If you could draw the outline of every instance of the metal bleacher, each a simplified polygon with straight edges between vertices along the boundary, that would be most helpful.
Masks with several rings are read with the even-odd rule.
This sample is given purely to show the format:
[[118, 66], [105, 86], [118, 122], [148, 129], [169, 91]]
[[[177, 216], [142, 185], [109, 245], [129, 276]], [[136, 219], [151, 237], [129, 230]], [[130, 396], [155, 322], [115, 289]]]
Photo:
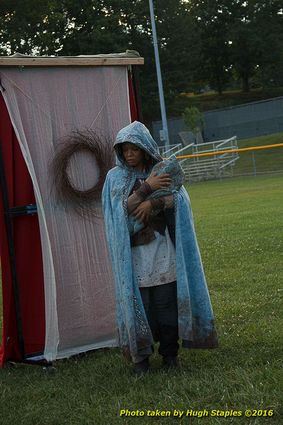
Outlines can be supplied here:
[[[224, 177], [231, 177], [233, 174], [233, 168], [236, 162], [239, 157], [238, 153], [232, 152], [228, 152], [221, 154], [216, 154], [216, 152], [236, 149], [238, 148], [237, 137], [235, 136], [228, 139], [211, 142], [195, 144], [195, 143], [186, 144], [184, 147], [182, 143], [170, 146], [170, 149], [161, 151], [162, 156], [167, 157], [173, 154], [176, 156], [183, 155], [195, 155], [205, 153], [209, 153], [212, 155], [206, 156], [198, 156], [191, 158], [179, 159], [185, 174], [186, 181], [191, 182], [214, 179], [218, 179]], [[184, 143], [185, 142], [181, 134], [179, 135]]]

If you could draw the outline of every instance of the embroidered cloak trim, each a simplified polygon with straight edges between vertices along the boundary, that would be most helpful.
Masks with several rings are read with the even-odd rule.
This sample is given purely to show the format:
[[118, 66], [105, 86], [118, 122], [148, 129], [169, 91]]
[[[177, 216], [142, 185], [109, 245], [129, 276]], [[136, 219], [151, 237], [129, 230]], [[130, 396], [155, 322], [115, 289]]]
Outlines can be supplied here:
[[[150, 347], [153, 343], [153, 337], [145, 313], [139, 289], [133, 271], [129, 226], [128, 225], [127, 200], [137, 178], [144, 178], [148, 176], [151, 170], [144, 173], [127, 166], [119, 150], [119, 144], [128, 142], [132, 143], [143, 149], [152, 160], [152, 166], [162, 160], [156, 143], [145, 126], [136, 121], [119, 131], [114, 145], [117, 153], [117, 166], [110, 170], [107, 174], [103, 189], [102, 198], [106, 234], [115, 282], [116, 294], [116, 314], [119, 340], [119, 344], [134, 362], [138, 357], [138, 351]], [[183, 346], [187, 348], [214, 348], [218, 346], [217, 337], [214, 325], [214, 318], [193, 222], [190, 200], [185, 188], [181, 187], [174, 195], [174, 210], [175, 232], [177, 291], [179, 336], [183, 341]]]

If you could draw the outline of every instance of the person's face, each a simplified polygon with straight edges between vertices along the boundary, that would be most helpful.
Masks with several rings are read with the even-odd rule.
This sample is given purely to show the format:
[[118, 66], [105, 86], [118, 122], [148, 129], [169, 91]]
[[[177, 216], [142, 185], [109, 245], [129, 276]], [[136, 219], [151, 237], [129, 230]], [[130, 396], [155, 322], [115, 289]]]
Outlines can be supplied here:
[[124, 158], [126, 162], [129, 166], [137, 169], [142, 171], [144, 167], [144, 153], [142, 149], [131, 143], [123, 143], [122, 146], [122, 153]]

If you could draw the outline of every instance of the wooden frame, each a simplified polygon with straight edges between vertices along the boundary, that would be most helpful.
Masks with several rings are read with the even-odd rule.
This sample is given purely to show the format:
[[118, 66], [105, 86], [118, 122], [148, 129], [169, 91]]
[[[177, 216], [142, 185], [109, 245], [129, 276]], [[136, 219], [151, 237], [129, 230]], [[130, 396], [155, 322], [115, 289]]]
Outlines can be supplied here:
[[90, 56], [50, 57], [37, 57], [33, 56], [29, 57], [14, 57], [0, 56], [0, 66], [45, 66], [115, 66], [138, 65], [144, 65], [144, 58], [140, 57], [126, 57], [110, 56]]

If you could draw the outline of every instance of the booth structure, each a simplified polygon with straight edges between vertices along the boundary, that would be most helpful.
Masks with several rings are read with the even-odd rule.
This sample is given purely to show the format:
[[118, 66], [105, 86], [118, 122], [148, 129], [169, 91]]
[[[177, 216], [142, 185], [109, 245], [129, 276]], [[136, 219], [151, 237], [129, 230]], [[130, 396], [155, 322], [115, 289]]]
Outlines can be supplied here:
[[[101, 206], [97, 203], [94, 215], [81, 215], [66, 201], [58, 199], [54, 185], [51, 165], [64, 139], [75, 131], [81, 132], [90, 130], [101, 135], [111, 156], [112, 144], [118, 131], [135, 119], [140, 119], [135, 73], [136, 66], [144, 62], [137, 54], [126, 54], [70, 57], [28, 57], [24, 56], [0, 57], [0, 178], [1, 182], [0, 217], [0, 230], [3, 304], [2, 343], [0, 350], [0, 365], [4, 365], [5, 361], [52, 361], [89, 350], [117, 345], [115, 322], [115, 298], [113, 278], [106, 244]], [[72, 159], [68, 172], [78, 187], [88, 189], [100, 176], [99, 159], [87, 152], [78, 152]]]

